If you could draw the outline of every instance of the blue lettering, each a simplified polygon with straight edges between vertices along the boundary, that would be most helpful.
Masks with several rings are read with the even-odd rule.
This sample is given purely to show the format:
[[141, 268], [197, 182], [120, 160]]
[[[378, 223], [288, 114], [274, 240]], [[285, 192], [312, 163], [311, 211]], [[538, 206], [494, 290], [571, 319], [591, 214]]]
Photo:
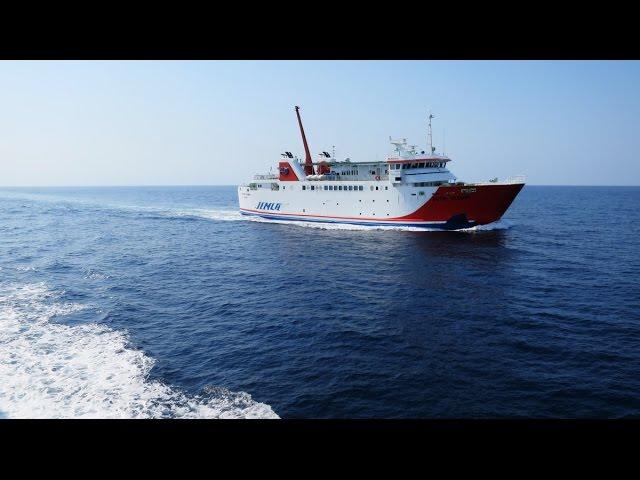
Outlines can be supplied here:
[[259, 202], [256, 207], [256, 209], [271, 210], [275, 210], [279, 211], [281, 207], [281, 203], [275, 203]]

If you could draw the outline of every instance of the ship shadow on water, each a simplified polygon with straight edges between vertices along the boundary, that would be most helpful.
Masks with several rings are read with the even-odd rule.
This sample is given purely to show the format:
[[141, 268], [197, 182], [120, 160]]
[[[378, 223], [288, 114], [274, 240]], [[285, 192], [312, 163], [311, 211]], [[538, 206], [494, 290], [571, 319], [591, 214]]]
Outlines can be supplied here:
[[416, 246], [416, 251], [420, 251], [429, 257], [465, 259], [473, 260], [480, 254], [490, 251], [498, 262], [503, 255], [508, 255], [509, 251], [506, 247], [508, 232], [504, 230], [493, 230], [491, 231], [465, 232], [456, 231], [413, 233], [407, 236], [407, 241]]

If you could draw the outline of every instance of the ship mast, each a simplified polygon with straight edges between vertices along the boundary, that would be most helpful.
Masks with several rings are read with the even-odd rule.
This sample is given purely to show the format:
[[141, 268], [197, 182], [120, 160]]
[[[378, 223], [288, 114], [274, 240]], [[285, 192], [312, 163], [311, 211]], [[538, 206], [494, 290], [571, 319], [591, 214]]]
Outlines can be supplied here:
[[295, 106], [295, 109], [303, 142], [305, 151], [305, 164], [304, 171], [306, 175], [313, 175], [314, 171], [313, 170], [313, 164], [306, 138], [301, 119], [299, 112], [299, 106]]
[[428, 122], [429, 134], [428, 132], [430, 151], [430, 155], [433, 155], [434, 150], [432, 138], [432, 124], [431, 120], [435, 117], [430, 112], [428, 117], [429, 123]]

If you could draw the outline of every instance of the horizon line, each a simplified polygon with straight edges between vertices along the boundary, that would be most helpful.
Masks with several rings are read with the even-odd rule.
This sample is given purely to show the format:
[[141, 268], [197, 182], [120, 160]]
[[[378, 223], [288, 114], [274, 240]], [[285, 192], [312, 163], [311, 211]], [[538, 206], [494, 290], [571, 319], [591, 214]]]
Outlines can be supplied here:
[[[74, 185], [0, 185], [0, 189], [9, 188], [126, 188], [149, 187], [236, 187], [242, 184], [120, 184], [104, 184], [86, 185], [76, 184]], [[640, 187], [640, 184], [541, 184], [525, 183], [525, 186], [532, 186], [541, 187], [545, 186], [554, 187]]]

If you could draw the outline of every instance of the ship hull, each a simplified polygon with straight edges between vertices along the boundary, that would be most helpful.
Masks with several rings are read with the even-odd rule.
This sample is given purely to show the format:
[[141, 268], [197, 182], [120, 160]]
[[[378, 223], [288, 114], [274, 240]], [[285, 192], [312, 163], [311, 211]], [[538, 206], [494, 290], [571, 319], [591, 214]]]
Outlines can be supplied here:
[[[338, 195], [323, 191], [298, 193], [299, 202], [291, 202], [284, 192], [243, 192], [239, 190], [240, 212], [244, 215], [261, 217], [268, 220], [283, 221], [297, 221], [355, 225], [417, 227], [433, 229], [454, 230], [492, 223], [500, 219], [523, 187], [524, 183], [514, 183], [490, 184], [450, 185], [435, 187], [431, 189], [421, 189], [420, 195], [412, 190], [393, 188], [389, 190], [364, 191]], [[347, 198], [352, 202], [344, 202]]]

